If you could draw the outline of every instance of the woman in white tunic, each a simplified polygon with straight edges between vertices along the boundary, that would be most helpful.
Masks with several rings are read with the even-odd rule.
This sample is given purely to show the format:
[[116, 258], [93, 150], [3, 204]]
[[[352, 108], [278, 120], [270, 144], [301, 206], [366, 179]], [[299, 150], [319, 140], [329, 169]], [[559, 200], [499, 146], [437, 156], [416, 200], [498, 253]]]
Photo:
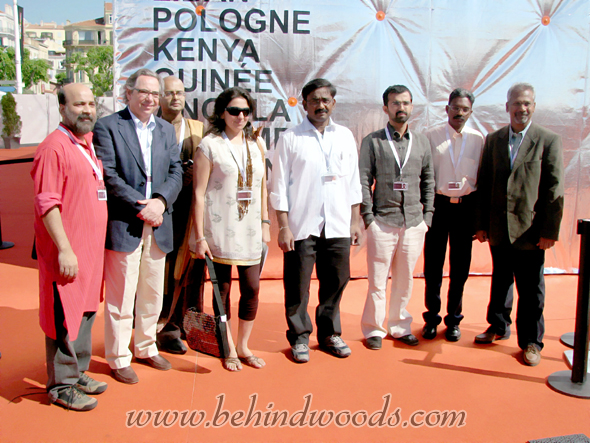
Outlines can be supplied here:
[[229, 357], [224, 360], [223, 365], [228, 371], [240, 371], [243, 363], [256, 368], [262, 368], [266, 363], [250, 351], [248, 344], [257, 310], [262, 242], [270, 242], [270, 224], [268, 213], [265, 174], [264, 142], [253, 134], [253, 128], [248, 116], [255, 113], [255, 104], [246, 89], [235, 87], [224, 91], [216, 98], [213, 115], [209, 119], [211, 126], [202, 140], [195, 157], [194, 179], [195, 187], [195, 230], [196, 240], [195, 251], [197, 258], [210, 257], [214, 263], [221, 296], [228, 319], [230, 318], [230, 294], [232, 265], [237, 265], [240, 289], [238, 337], [235, 346], [231, 334], [231, 328], [228, 323], [228, 339], [231, 351]]

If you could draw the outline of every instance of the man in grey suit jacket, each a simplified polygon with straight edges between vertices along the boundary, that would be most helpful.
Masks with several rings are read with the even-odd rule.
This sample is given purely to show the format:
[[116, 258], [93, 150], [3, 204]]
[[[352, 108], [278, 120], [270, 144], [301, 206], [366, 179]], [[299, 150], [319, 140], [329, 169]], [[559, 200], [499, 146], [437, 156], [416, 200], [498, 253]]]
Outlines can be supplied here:
[[[407, 86], [395, 85], [386, 89], [383, 95], [383, 110], [388, 116], [387, 126], [366, 136], [362, 141], [359, 159], [359, 168], [363, 199], [361, 206], [361, 212], [367, 232], [367, 262], [369, 287], [362, 317], [361, 326], [367, 348], [376, 350], [381, 348], [383, 338], [389, 335], [403, 343], [413, 346], [418, 345], [418, 340], [411, 332], [412, 317], [406, 308], [411, 296], [413, 284], [413, 270], [422, 251], [425, 235], [432, 220], [434, 197], [434, 174], [430, 144], [426, 136], [409, 130], [408, 121], [413, 110], [412, 95]], [[383, 324], [386, 318], [386, 304], [385, 295], [390, 269], [392, 277], [389, 312], [386, 328]]]
[[487, 135], [477, 182], [479, 196], [476, 226], [479, 242], [489, 241], [493, 264], [491, 292], [487, 315], [487, 320], [491, 327], [474, 339], [476, 343], [487, 343], [508, 338], [510, 334], [513, 284], [515, 280], [519, 294], [516, 323], [519, 347], [523, 350], [523, 360], [525, 364], [533, 366], [540, 362], [543, 345], [544, 325], [543, 313], [545, 290], [543, 273], [545, 250], [551, 248], [558, 239], [564, 204], [563, 163], [560, 136], [532, 122], [532, 116], [535, 110], [535, 93], [532, 85], [525, 83], [518, 83], [509, 88], [506, 109], [510, 116], [510, 125]]
[[130, 366], [132, 355], [129, 349], [135, 312], [135, 334], [134, 351], [137, 361], [161, 370], [171, 369], [170, 363], [159, 355], [156, 343], [157, 322], [162, 307], [165, 257], [173, 248], [171, 208], [182, 186], [182, 170], [173, 126], [161, 119], [154, 117], [153, 112], [159, 107], [159, 97], [163, 89], [161, 78], [149, 69], [141, 69], [129, 77], [125, 85], [125, 102], [129, 105], [124, 110], [99, 120], [95, 126], [94, 141], [98, 157], [102, 160], [108, 197], [108, 210], [109, 214], [105, 258], [105, 354], [115, 379], [124, 383], [138, 383], [138, 377]]

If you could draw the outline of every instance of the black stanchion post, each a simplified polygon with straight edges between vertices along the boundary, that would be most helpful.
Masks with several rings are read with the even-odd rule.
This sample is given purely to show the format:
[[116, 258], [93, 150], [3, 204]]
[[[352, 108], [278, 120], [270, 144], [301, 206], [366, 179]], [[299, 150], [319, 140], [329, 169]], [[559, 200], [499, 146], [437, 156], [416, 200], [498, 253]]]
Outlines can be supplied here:
[[587, 379], [589, 340], [590, 306], [590, 220], [582, 219], [578, 221], [578, 233], [581, 237], [580, 244], [580, 258], [576, 318], [574, 338], [574, 349], [572, 370], [554, 372], [549, 376], [547, 381], [550, 387], [562, 393], [582, 398], [590, 398], [590, 384]]

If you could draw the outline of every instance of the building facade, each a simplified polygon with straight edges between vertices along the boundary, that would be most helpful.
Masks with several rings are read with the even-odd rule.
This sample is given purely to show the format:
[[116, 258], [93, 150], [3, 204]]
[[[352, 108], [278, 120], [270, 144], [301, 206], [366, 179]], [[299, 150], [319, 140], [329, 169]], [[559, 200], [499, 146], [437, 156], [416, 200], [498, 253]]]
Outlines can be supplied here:
[[65, 32], [65, 39], [63, 45], [66, 52], [65, 66], [67, 74], [67, 79], [73, 82], [86, 84], [87, 86], [92, 87], [87, 75], [84, 71], [75, 72], [75, 66], [68, 62], [74, 54], [86, 55], [90, 48], [100, 46], [113, 46], [112, 3], [104, 2], [104, 17], [75, 23], [67, 23], [64, 28]]

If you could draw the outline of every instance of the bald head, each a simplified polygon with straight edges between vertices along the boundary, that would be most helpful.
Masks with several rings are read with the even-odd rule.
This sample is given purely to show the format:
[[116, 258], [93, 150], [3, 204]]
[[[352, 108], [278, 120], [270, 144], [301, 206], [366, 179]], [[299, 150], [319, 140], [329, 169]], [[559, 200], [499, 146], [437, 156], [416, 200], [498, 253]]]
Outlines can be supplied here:
[[93, 128], [96, 121], [96, 110], [94, 97], [92, 92], [87, 86], [77, 83], [72, 83], [64, 86], [59, 91], [58, 96], [60, 113], [62, 117], [62, 123], [72, 131], [76, 136], [82, 136], [90, 132]]
[[185, 91], [183, 82], [175, 76], [169, 76], [164, 79], [164, 94], [160, 101], [160, 105], [162, 109], [162, 117], [166, 120], [170, 122], [181, 115], [185, 106]]

